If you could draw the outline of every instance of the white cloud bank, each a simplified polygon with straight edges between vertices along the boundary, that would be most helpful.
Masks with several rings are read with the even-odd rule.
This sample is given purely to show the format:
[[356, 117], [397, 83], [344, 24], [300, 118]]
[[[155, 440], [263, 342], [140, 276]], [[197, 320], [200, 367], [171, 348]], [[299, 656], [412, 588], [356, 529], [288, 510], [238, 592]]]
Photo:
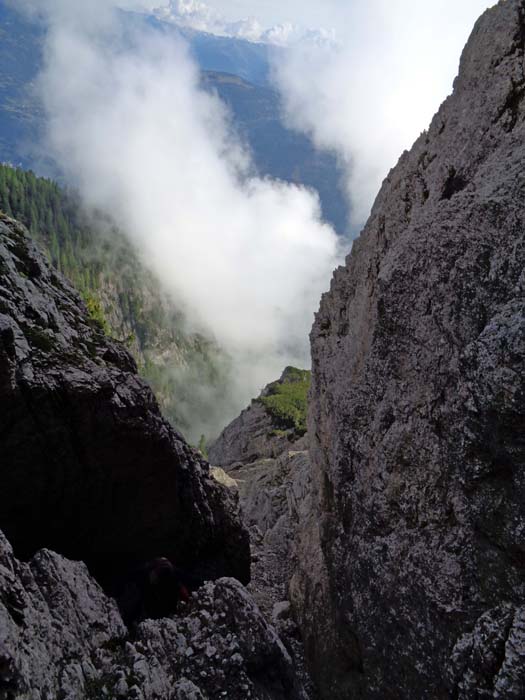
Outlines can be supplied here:
[[[318, 197], [303, 188], [250, 176], [250, 159], [231, 132], [226, 111], [219, 100], [199, 88], [199, 75], [184, 46], [152, 32], [121, 42], [116, 25], [111, 22], [111, 3], [100, 0], [96, 13], [92, 3], [85, 13], [64, 0], [41, 2], [50, 25], [45, 52], [45, 68], [39, 82], [49, 122], [49, 148], [71, 180], [78, 183], [87, 205], [107, 212], [132, 238], [195, 325], [216, 339], [234, 358], [238, 387], [231, 386], [237, 402], [233, 412], [238, 412], [267, 382], [279, 376], [285, 365], [309, 363], [308, 334], [322, 291], [327, 287], [336, 259], [337, 238], [331, 228], [321, 222]], [[224, 414], [224, 424], [232, 417]]]
[[431, 3], [414, 0], [355, 0], [339, 3], [338, 47], [329, 49], [299, 44], [279, 56], [276, 75], [290, 126], [309, 134], [319, 147], [335, 151], [346, 169], [348, 195], [352, 205], [354, 225], [363, 224], [382, 181], [401, 154], [429, 124], [440, 103], [451, 90], [461, 51], [478, 16], [493, 3], [488, 0], [435, 0]]
[[168, 5], [162, 5], [154, 10], [154, 14], [161, 20], [171, 22], [177, 25], [216, 35], [284, 47], [304, 43], [319, 45], [333, 45], [335, 41], [335, 34], [334, 30], [318, 29], [304, 29], [300, 25], [288, 21], [266, 28], [253, 16], [229, 22], [220, 12], [201, 0], [169, 0]]

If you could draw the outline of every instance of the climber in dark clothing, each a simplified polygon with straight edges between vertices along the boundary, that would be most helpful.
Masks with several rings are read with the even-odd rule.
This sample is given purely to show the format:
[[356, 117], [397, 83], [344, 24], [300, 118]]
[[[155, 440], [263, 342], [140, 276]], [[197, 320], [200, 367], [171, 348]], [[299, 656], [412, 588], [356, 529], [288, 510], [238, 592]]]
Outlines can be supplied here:
[[188, 602], [190, 598], [190, 591], [199, 587], [203, 582], [173, 565], [167, 558], [156, 558], [132, 573], [125, 581], [117, 600], [123, 619], [127, 625], [133, 624], [149, 618], [156, 619], [172, 615], [177, 611], [180, 601]]

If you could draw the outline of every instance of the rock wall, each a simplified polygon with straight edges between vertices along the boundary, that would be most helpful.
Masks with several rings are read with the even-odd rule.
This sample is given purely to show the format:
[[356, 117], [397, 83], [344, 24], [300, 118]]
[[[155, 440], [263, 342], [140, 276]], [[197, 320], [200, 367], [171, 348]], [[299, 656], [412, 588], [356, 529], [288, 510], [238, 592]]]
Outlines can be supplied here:
[[249, 538], [239, 519], [235, 499], [209, 475], [209, 467], [162, 417], [150, 388], [137, 376], [134, 360], [122, 346], [106, 337], [96, 323], [90, 320], [83, 302], [67, 281], [53, 270], [20, 225], [0, 213], [0, 401], [1, 477], [0, 524], [19, 557], [28, 558], [43, 546], [86, 563], [104, 584], [127, 568], [163, 555], [207, 578], [234, 576], [245, 583], [250, 579]]
[[273, 624], [292, 657], [297, 675], [301, 680], [309, 700], [317, 699], [317, 693], [306, 666], [304, 647], [302, 643], [300, 631], [292, 615], [290, 599], [290, 582], [297, 564], [296, 541], [312, 511], [310, 469], [310, 461], [304, 439], [294, 443], [294, 450], [285, 450], [275, 459], [263, 459], [247, 464], [239, 464], [227, 473], [239, 492], [242, 517], [250, 532], [252, 556], [252, 577], [248, 589], [268, 621]]
[[274, 427], [271, 419], [263, 405], [254, 400], [240, 415], [229, 424], [214, 443], [209, 447], [209, 459], [212, 464], [228, 469], [238, 463], [250, 463], [258, 459], [273, 458], [280, 452], [288, 441], [287, 437], [271, 436]]
[[462, 57], [453, 93], [440, 108], [431, 125], [387, 177], [364, 230], [343, 267], [336, 270], [329, 293], [324, 296], [312, 332], [313, 380], [309, 429], [317, 512], [300, 540], [301, 562], [293, 582], [294, 605], [302, 624], [307, 650], [324, 698], [411, 699], [433, 698], [521, 698], [525, 696], [523, 604], [525, 600], [525, 319], [525, 3], [521, 0], [502, 0], [478, 21]]

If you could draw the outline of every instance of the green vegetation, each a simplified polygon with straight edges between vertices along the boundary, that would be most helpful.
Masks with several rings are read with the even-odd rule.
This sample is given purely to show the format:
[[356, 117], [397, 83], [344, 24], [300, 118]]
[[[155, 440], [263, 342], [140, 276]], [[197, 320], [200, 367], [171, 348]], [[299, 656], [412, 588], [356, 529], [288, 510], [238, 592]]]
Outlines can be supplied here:
[[88, 292], [84, 296], [89, 314], [92, 320], [96, 322], [103, 331], [108, 335], [110, 334], [110, 328], [102, 308], [101, 302], [95, 296]]
[[259, 399], [273, 419], [277, 434], [282, 434], [282, 431], [291, 431], [300, 436], [305, 434], [307, 430], [307, 402], [312, 372], [291, 367], [287, 367], [281, 379], [269, 385], [266, 392]]
[[185, 339], [185, 344], [181, 345], [184, 355], [175, 362], [170, 357], [166, 358], [151, 350], [146, 351], [144, 373], [153, 388], [164, 413], [176, 425], [192, 444], [201, 449], [200, 439], [204, 430], [206, 440], [215, 437], [224, 426], [225, 397], [231, 392], [233, 368], [232, 363], [216, 345], [198, 334]]
[[98, 295], [104, 268], [103, 256], [93, 254], [100, 242], [100, 237], [95, 235], [89, 222], [82, 212], [77, 196], [70, 192], [64, 191], [54, 182], [45, 178], [36, 177], [32, 172], [0, 164], [0, 210], [22, 222], [28, 229], [32, 237], [45, 249], [50, 260], [57, 269], [68, 277], [85, 298], [90, 310], [105, 329], [109, 330]]
[[[84, 298], [91, 317], [108, 333], [135, 347], [136, 354], [141, 355], [142, 351], [153, 343], [161, 327], [180, 326], [180, 319], [174, 319], [175, 311], [167, 308], [166, 302], [160, 298], [159, 284], [152, 274], [144, 267], [126, 238], [101, 215], [97, 215], [96, 221], [85, 214], [75, 193], [62, 189], [53, 181], [35, 176], [32, 172], [0, 163], [0, 210], [22, 222], [28, 229], [31, 235], [44, 249], [55, 268], [68, 277]], [[144, 359], [139, 357], [139, 364], [144, 365]]]

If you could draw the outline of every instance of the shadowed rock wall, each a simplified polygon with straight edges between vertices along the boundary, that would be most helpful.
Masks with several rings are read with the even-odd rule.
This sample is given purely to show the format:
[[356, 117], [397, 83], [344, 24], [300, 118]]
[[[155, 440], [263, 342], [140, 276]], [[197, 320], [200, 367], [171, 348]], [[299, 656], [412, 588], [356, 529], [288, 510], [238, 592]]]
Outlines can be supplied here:
[[106, 697], [133, 700], [214, 700], [225, 696], [230, 700], [306, 700], [289, 655], [273, 628], [266, 621], [251, 597], [238, 581], [227, 577], [208, 583], [196, 593], [177, 615], [159, 620], [144, 620], [130, 636], [114, 603], [89, 575], [83, 563], [70, 561], [47, 550], [40, 550], [29, 563], [18, 562], [4, 536], [0, 531], [0, 697], [4, 700], [45, 700], [58, 697], [70, 700], [99, 700]]

